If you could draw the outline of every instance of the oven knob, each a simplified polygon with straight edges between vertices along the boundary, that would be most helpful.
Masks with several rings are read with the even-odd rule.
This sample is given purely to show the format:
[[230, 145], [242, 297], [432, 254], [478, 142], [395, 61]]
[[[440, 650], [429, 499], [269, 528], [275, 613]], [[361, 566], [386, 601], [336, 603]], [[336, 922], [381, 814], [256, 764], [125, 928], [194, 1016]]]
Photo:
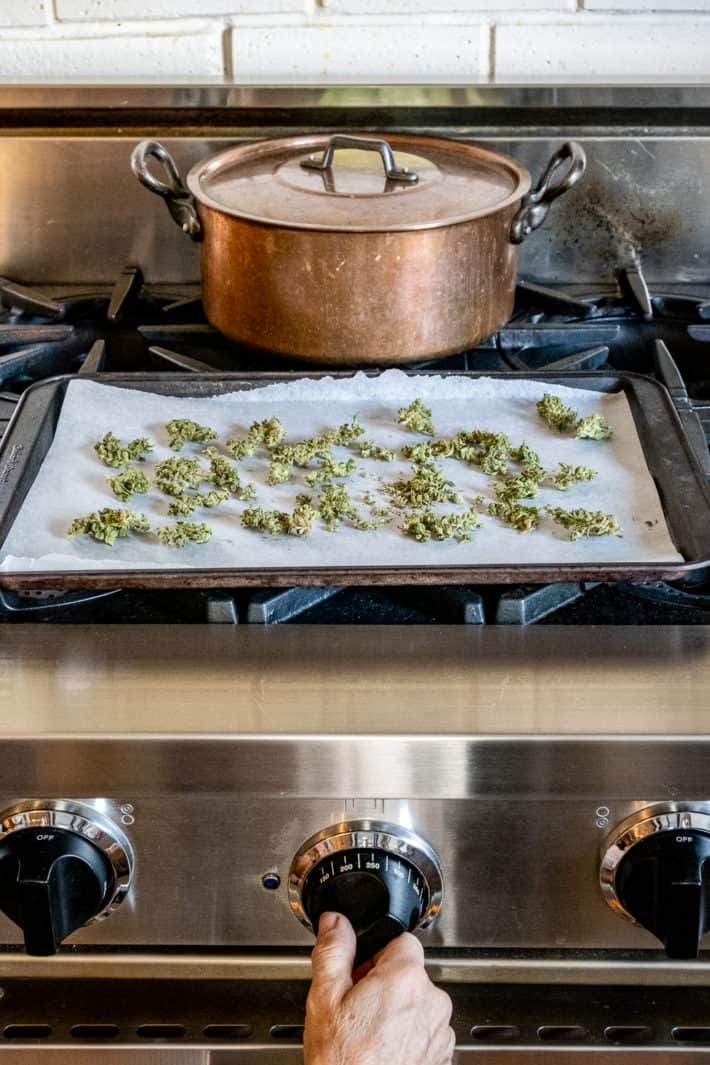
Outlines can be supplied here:
[[91, 807], [68, 801], [51, 801], [21, 804], [0, 814], [0, 910], [23, 930], [26, 951], [31, 955], [54, 955], [63, 940], [86, 923], [108, 915], [128, 892], [132, 871], [132, 855], [130, 846], [123, 832]]
[[440, 909], [442, 893], [442, 877], [440, 863], [434, 851], [424, 840], [405, 829], [381, 822], [359, 821], [332, 826], [308, 840], [299, 851], [293, 862], [289, 878], [289, 892], [292, 908], [302, 922], [316, 933], [321, 914], [327, 911], [337, 911], [348, 917], [358, 937], [356, 964], [371, 957], [402, 932], [429, 926]]
[[619, 826], [606, 847], [601, 866], [601, 887], [607, 901], [617, 913], [643, 926], [660, 940], [669, 958], [688, 959], [697, 957], [703, 936], [710, 926], [710, 813], [680, 804], [656, 804]]

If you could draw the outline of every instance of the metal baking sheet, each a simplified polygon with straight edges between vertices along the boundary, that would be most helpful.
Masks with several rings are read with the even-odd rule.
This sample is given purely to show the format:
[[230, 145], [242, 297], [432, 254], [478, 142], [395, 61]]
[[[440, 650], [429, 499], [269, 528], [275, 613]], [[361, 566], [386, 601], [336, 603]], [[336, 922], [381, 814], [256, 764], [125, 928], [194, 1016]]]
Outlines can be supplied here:
[[[484, 563], [474, 558], [467, 562], [418, 565], [410, 561], [380, 565], [320, 565], [284, 565], [216, 566], [168, 568], [89, 568], [16, 569], [0, 573], [0, 584], [13, 589], [116, 587], [207, 587], [243, 585], [328, 584], [400, 584], [540, 582], [570, 580], [674, 579], [710, 560], [710, 492], [666, 390], [651, 379], [631, 374], [611, 373], [526, 374], [526, 380], [605, 393], [625, 392], [648, 468], [656, 484], [670, 535], [682, 559], [659, 561], [599, 561], [580, 553], [580, 559], [532, 563], [516, 556], [513, 561]], [[70, 377], [41, 382], [26, 392], [0, 449], [0, 540], [3, 544], [52, 442]], [[100, 375], [97, 382], [164, 396], [202, 399], [299, 379], [335, 378], [345, 384], [352, 374], [271, 374], [135, 375]], [[454, 374], [459, 377], [521, 381], [519, 374]], [[419, 380], [446, 374], [415, 374]]]

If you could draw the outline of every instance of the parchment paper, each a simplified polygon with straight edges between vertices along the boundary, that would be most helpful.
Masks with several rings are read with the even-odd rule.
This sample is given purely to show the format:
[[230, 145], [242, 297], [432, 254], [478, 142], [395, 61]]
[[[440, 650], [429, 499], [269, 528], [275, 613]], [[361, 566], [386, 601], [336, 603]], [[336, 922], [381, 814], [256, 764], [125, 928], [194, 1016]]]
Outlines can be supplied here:
[[[360, 374], [346, 380], [302, 380], [209, 398], [174, 398], [81, 380], [70, 382], [53, 442], [2, 549], [0, 566], [4, 571], [186, 567], [316, 567], [336, 565], [419, 565], [538, 562], [681, 561], [671, 541], [654, 484], [648, 471], [625, 394], [603, 394], [531, 381], [410, 376], [392, 369], [373, 379]], [[307, 538], [261, 534], [241, 527], [240, 514], [247, 504], [233, 500], [213, 510], [198, 509], [189, 520], [208, 522], [214, 531], [210, 543], [178, 549], [164, 547], [153, 537], [133, 533], [110, 548], [85, 536], [66, 537], [73, 518], [107, 506], [127, 506], [148, 516], [152, 526], [175, 522], [167, 514], [168, 498], [156, 490], [123, 504], [115, 499], [106, 480], [114, 472], [100, 464], [93, 446], [109, 429], [122, 440], [146, 435], [157, 445], [145, 467], [150, 477], [154, 463], [175, 454], [168, 447], [164, 423], [173, 418], [189, 418], [217, 430], [220, 440], [244, 435], [251, 421], [277, 415], [287, 427], [287, 442], [313, 435], [359, 415], [368, 439], [392, 448], [427, 439], [396, 424], [396, 411], [419, 397], [431, 408], [438, 436], [476, 427], [507, 433], [514, 446], [524, 440], [539, 453], [545, 468], [555, 469], [560, 461], [594, 467], [599, 477], [564, 492], [545, 487], [533, 504], [585, 508], [615, 513], [622, 527], [622, 536], [568, 540], [568, 533], [547, 516], [535, 532], [523, 535], [485, 514], [470, 542], [419, 543], [399, 532], [400, 515], [376, 531], [361, 532], [345, 525], [331, 534], [318, 523]], [[551, 431], [539, 417], [534, 404], [547, 390], [584, 415], [600, 412], [614, 430], [610, 441], [576, 440]], [[257, 487], [257, 505], [272, 509], [293, 509], [296, 494], [308, 489], [301, 469], [287, 485], [267, 486], [268, 456], [264, 450], [238, 464], [242, 479]], [[385, 505], [379, 482], [411, 474], [411, 464], [400, 459], [390, 463], [357, 459], [359, 472], [344, 482], [365, 516], [369, 513], [361, 498], [369, 490]], [[468, 503], [479, 493], [488, 501], [495, 499], [491, 477], [452, 458], [441, 465]], [[199, 455], [204, 445], [186, 444], [181, 455]], [[466, 509], [441, 504], [436, 510]], [[355, 452], [338, 449], [340, 459]]]

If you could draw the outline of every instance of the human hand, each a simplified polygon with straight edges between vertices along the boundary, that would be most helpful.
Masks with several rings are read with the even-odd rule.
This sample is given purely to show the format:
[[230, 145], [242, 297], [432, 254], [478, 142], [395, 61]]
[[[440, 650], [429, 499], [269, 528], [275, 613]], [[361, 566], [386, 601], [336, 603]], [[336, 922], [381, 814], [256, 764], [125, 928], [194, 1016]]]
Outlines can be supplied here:
[[356, 983], [352, 973], [356, 950], [356, 936], [348, 920], [342, 914], [326, 913], [320, 917], [318, 936], [312, 957], [313, 978], [307, 1001], [304, 1040], [304, 1065], [452, 1065], [455, 1042], [454, 1033], [450, 1026], [452, 1006], [448, 995], [433, 985], [424, 969], [424, 953], [420, 942], [409, 933], [403, 933], [377, 954], [366, 974]]

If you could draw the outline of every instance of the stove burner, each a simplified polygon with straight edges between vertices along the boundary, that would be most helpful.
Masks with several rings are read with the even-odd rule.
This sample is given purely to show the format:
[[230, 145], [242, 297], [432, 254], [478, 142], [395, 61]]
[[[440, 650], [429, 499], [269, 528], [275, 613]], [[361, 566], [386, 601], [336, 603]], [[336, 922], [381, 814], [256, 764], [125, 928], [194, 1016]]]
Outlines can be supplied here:
[[[523, 624], [538, 623], [707, 623], [710, 619], [710, 580], [704, 585], [633, 584], [603, 585], [567, 583], [491, 588], [447, 587], [391, 588], [292, 588], [257, 591], [91, 592], [20, 594], [0, 590], [0, 621], [132, 622], [297, 623]], [[520, 281], [517, 286], [515, 310], [508, 324], [479, 347], [442, 360], [411, 365], [418, 369], [501, 371], [620, 369], [654, 375], [667, 387], [699, 461], [710, 478], [710, 346], [710, 299], [683, 291], [652, 292], [639, 267], [619, 271], [617, 290], [587, 295]], [[194, 285], [171, 290], [147, 285], [138, 266], [125, 266], [111, 290], [84, 290], [76, 286], [46, 292], [0, 277], [0, 436], [24, 388], [43, 377], [70, 372], [95, 374], [153, 369], [197, 373], [225, 370], [299, 372], [313, 369], [312, 365], [239, 347], [208, 324]]]

